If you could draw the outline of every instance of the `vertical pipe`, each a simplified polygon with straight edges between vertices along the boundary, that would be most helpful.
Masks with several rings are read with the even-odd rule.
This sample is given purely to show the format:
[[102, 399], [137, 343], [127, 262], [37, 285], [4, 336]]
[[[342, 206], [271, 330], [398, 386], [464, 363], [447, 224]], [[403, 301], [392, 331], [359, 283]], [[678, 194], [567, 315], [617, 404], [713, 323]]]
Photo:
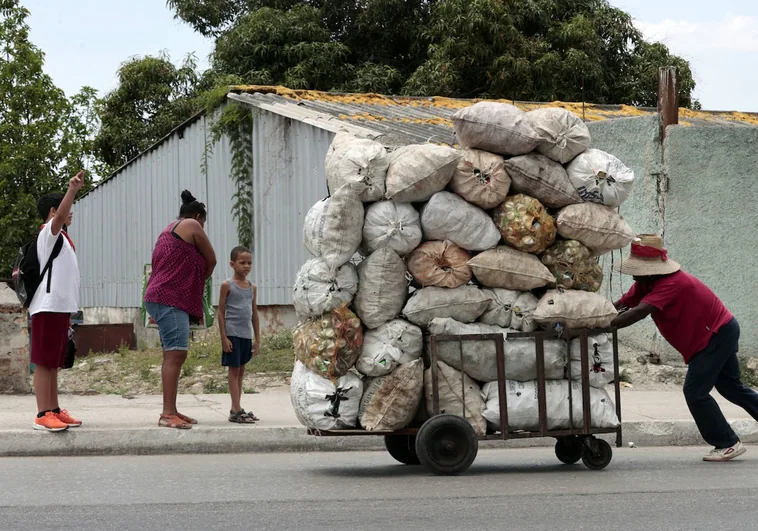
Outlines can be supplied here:
[[497, 358], [498, 384], [500, 415], [500, 426], [501, 438], [505, 441], [508, 437], [508, 423], [507, 396], [505, 366], [504, 341], [502, 335], [495, 340], [496, 354]]
[[545, 366], [544, 365], [544, 342], [545, 332], [537, 332], [535, 336], [536, 348], [537, 373], [538, 379], [538, 402], [540, 436], [546, 436], [547, 430], [546, 394]]
[[589, 382], [589, 365], [588, 342], [588, 331], [584, 328], [580, 334], [581, 360], [581, 365], [582, 373], [581, 381], [583, 404], [583, 417], [584, 433], [588, 434], [591, 429], [590, 389]]
[[438, 379], [438, 345], [435, 337], [431, 335], [431, 366], [432, 388], [432, 406], [434, 417], [440, 414]]
[[616, 329], [612, 329], [613, 356], [614, 368], [614, 379], [616, 412], [619, 423], [619, 426], [617, 430], [616, 445], [619, 449], [622, 445], [622, 435], [621, 412], [620, 374], [619, 363], [618, 340], [618, 334]]

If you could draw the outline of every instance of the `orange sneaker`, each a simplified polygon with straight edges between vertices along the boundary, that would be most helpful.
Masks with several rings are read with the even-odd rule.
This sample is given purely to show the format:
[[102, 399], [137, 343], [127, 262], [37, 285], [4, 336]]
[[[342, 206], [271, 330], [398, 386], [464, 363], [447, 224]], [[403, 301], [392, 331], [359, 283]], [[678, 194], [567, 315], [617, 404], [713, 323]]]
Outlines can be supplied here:
[[42, 417], [36, 417], [33, 426], [35, 430], [55, 432], [64, 431], [70, 427], [60, 420], [58, 418], [53, 412], [49, 411]]
[[82, 425], [82, 421], [76, 419], [70, 416], [67, 410], [61, 409], [59, 414], [55, 414], [59, 421], [65, 424], [69, 427], [78, 427]]

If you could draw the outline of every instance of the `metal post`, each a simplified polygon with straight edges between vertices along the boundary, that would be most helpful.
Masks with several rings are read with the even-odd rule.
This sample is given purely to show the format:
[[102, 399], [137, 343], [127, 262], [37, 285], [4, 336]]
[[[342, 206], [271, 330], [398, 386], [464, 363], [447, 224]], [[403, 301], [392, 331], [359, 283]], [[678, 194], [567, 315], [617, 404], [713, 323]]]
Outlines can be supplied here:
[[544, 358], [544, 332], [537, 332], [535, 336], [538, 385], [538, 407], [540, 432], [541, 436], [545, 436], [547, 432], [546, 389]]
[[588, 331], [582, 328], [580, 335], [581, 365], [581, 381], [583, 404], [583, 415], [584, 433], [589, 433], [591, 430], [591, 398], [589, 380], [589, 364], [588, 341]]
[[508, 422], [507, 395], [505, 365], [504, 339], [502, 335], [500, 338], [495, 340], [497, 362], [498, 380], [498, 387], [500, 414], [500, 424], [501, 438], [505, 441], [508, 437]]
[[438, 347], [436, 338], [432, 335], [431, 340], [431, 366], [432, 388], [432, 409], [435, 417], [440, 414], [440, 412], [438, 378]]
[[619, 423], [616, 435], [616, 445], [619, 449], [622, 445], [621, 407], [620, 378], [618, 343], [618, 334], [616, 328], [612, 332], [613, 355], [614, 367], [615, 398], [616, 412]]

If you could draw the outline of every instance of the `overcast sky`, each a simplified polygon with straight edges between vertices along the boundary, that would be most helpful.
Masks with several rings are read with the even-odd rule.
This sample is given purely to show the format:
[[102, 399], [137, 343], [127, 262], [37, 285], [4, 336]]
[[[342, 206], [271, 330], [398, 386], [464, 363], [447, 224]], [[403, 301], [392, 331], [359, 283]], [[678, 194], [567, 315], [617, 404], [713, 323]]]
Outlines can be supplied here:
[[[21, 0], [31, 12], [32, 40], [46, 53], [46, 70], [70, 96], [84, 85], [91, 85], [103, 93], [115, 87], [117, 66], [130, 56], [153, 54], [165, 49], [176, 63], [188, 53], [195, 53], [202, 67], [206, 66], [212, 43], [194, 32], [187, 26], [175, 20], [163, 0]], [[661, 41], [668, 45], [672, 52], [688, 59], [693, 67], [697, 83], [695, 95], [707, 110], [734, 110], [758, 112], [758, 99], [755, 95], [758, 82], [758, 0], [610, 0], [613, 4], [632, 14], [638, 26], [649, 39]]]

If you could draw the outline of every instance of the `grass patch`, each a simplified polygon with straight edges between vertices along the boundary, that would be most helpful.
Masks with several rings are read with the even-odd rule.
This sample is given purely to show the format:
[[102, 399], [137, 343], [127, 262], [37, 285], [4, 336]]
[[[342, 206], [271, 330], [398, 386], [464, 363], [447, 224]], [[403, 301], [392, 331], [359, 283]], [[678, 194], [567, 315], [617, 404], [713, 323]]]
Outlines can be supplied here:
[[620, 373], [619, 378], [621, 382], [623, 382], [631, 384], [632, 380], [627, 370], [622, 370]]
[[747, 367], [748, 359], [746, 358], [741, 358], [740, 361], [741, 376], [740, 377], [743, 383], [748, 386], [752, 388], [758, 388], [758, 374], [752, 370]]
[[294, 365], [294, 361], [293, 340], [291, 331], [287, 330], [275, 335], [262, 337], [261, 342], [261, 350], [260, 354], [254, 357], [248, 365], [247, 371], [255, 373], [278, 372], [292, 372]]

